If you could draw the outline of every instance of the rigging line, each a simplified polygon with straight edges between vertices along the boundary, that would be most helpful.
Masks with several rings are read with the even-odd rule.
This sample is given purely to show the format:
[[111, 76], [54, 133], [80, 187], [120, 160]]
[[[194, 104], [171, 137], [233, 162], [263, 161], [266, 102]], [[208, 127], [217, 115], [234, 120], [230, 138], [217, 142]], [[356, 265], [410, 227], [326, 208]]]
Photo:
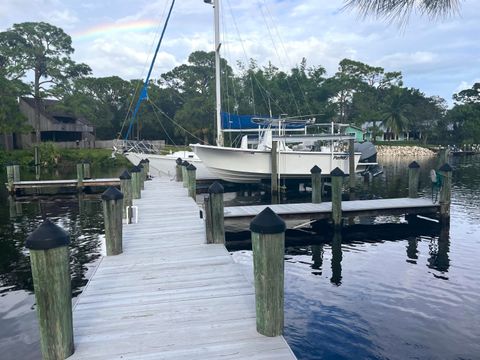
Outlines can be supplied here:
[[129, 136], [134, 123], [139, 108], [142, 101], [148, 98], [147, 89], [152, 70], [162, 41], [173, 9], [174, 3], [175, 5], [175, 0], [172, 1], [165, 23], [158, 43], [151, 63], [148, 73], [141, 91], [135, 108], [132, 117], [125, 139], [126, 140]]
[[[154, 106], [152, 106], [152, 108], [154, 114], [163, 130], [165, 134], [174, 146], [176, 146], [176, 145], [175, 141], [171, 138], [168, 132], [164, 126], [163, 123], [158, 115], [158, 114]], [[148, 101], [151, 105], [153, 105], [153, 103], [149, 98]]]
[[163, 115], [176, 126], [183, 130], [186, 133], [190, 135], [197, 140], [199, 140], [201, 143], [206, 144], [206, 142], [199, 138], [194, 134], [190, 132], [186, 129], [180, 125], [160, 108], [155, 103], [151, 102], [152, 105]]
[[[287, 58], [288, 66], [293, 69], [292, 63], [289, 57], [289, 53], [288, 53], [284, 42], [283, 41], [277, 26], [275, 26], [276, 23], [267, 5], [265, 0], [263, 0], [266, 11], [268, 15], [271, 19], [272, 25], [273, 23], [273, 28], [276, 34], [284, 53], [286, 60]], [[307, 107], [309, 112], [311, 113], [313, 112], [307, 99], [306, 100], [305, 92], [302, 87], [298, 77], [294, 76], [295, 79], [302, 95], [304, 101]]]
[[[247, 64], [250, 64], [244, 44], [244, 42], [240, 34], [240, 33], [236, 19], [233, 13], [233, 10], [231, 6], [229, 1], [227, 1], [234, 26], [236, 30], [238, 38], [239, 38], [243, 53]], [[268, 93], [262, 85], [256, 76], [253, 73], [253, 78], [255, 81], [260, 90], [262, 90], [260, 93], [263, 99], [266, 106], [268, 107], [268, 100], [265, 96], [265, 93]], [[274, 100], [274, 102], [279, 108], [281, 112], [284, 112], [279, 103]], [[254, 102], [254, 97], [252, 96], [253, 104]], [[252, 95], [253, 93], [253, 87], [252, 89]], [[254, 112], [255, 114], [255, 109]]]
[[[124, 129], [128, 118], [132, 109], [134, 102], [141, 84], [139, 81], [136, 86], [134, 91], [122, 124], [120, 131], [117, 136], [117, 140], [119, 140]], [[154, 48], [156, 42], [161, 30], [160, 22], [159, 20], [159, 25], [155, 31], [155, 35], [150, 45], [148, 53], [151, 53]], [[148, 56], [145, 61], [140, 74], [140, 78], [143, 78], [144, 73], [146, 68], [149, 61]], [[160, 19], [164, 18], [167, 7], [167, 2], [165, 2], [165, 6], [163, 9], [162, 16], [161, 14]]]
[[[261, 5], [259, 4], [260, 11], [266, 27], [274, 50], [276, 54], [281, 66], [285, 67], [282, 60], [277, 48], [274, 40], [272, 34], [270, 27], [265, 16], [265, 14]], [[287, 85], [291, 96], [295, 105], [298, 114], [300, 114], [300, 109], [297, 101], [296, 100], [293, 90], [287, 75], [286, 79]]]

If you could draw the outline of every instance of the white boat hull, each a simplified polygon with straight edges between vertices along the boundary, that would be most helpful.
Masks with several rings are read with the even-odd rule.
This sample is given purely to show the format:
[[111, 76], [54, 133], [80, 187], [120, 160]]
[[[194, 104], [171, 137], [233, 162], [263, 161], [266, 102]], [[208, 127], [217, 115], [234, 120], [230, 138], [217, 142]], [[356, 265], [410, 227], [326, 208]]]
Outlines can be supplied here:
[[180, 151], [172, 154], [163, 155], [128, 152], [124, 154], [132, 164], [137, 165], [143, 159], [148, 159], [149, 161], [150, 173], [154, 176], [166, 176], [174, 178], [176, 173], [176, 159], [179, 158], [192, 164], [197, 168], [196, 175], [197, 180], [209, 180], [217, 178], [204, 164], [193, 152], [185, 151]]
[[[223, 180], [239, 183], [254, 183], [271, 177], [271, 152], [261, 150], [233, 148], [212, 146], [195, 144], [191, 145], [196, 153], [213, 175]], [[280, 151], [278, 155], [278, 172], [280, 177], [284, 179], [296, 179], [309, 178], [311, 175], [310, 171], [315, 164], [321, 169], [323, 174], [328, 174], [337, 167], [341, 169], [345, 174], [349, 174], [349, 154], [342, 152], [313, 152], [291, 151]], [[355, 167], [357, 166], [361, 153], [355, 153]]]

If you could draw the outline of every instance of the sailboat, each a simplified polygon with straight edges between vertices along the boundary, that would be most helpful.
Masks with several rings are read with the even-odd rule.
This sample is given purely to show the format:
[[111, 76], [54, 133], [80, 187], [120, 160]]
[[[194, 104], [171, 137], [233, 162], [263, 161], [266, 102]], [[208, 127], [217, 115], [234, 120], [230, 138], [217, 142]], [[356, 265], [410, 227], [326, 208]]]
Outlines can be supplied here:
[[[270, 123], [264, 128], [259, 136], [258, 146], [254, 149], [247, 147], [248, 141], [242, 141], [242, 146], [236, 148], [224, 146], [224, 138], [221, 121], [220, 56], [220, 46], [219, 6], [220, 0], [203, 0], [205, 2], [213, 5], [214, 11], [215, 33], [216, 104], [216, 127], [217, 133], [216, 146], [197, 144], [190, 144], [195, 154], [201, 159], [208, 170], [222, 180], [241, 183], [247, 183], [258, 182], [271, 177], [272, 169], [276, 162], [279, 176], [286, 179], [302, 179], [311, 176], [310, 170], [316, 165], [325, 173], [329, 174], [335, 168], [340, 168], [345, 174], [349, 174], [351, 152], [340, 151], [336, 146], [339, 141], [349, 140], [354, 138], [344, 135], [336, 137], [333, 132], [329, 138], [330, 146], [320, 148], [320, 151], [295, 151], [287, 145], [285, 130], [291, 119], [287, 118], [281, 119], [270, 119]], [[356, 168], [361, 156], [359, 152], [353, 153], [354, 168]], [[274, 125], [276, 130], [276, 146], [273, 145]]]
[[[133, 121], [123, 141], [118, 141], [116, 145], [132, 163], [136, 164], [142, 159], [147, 158], [150, 162], [150, 170], [160, 175], [174, 176], [175, 162], [178, 158], [193, 163], [197, 169], [197, 179], [220, 179], [240, 183], [250, 183], [259, 182], [265, 179], [270, 179], [272, 170], [272, 158], [274, 158], [278, 168], [278, 177], [286, 179], [304, 179], [310, 177], [310, 170], [316, 165], [321, 168], [323, 174], [327, 174], [337, 167], [343, 170], [345, 174], [349, 174], [351, 153], [340, 146], [343, 142], [351, 140], [353, 136], [334, 132], [333, 125], [330, 134], [320, 136], [315, 138], [307, 135], [307, 125], [316, 119], [307, 117], [302, 119], [294, 117], [251, 119], [260, 121], [257, 127], [257, 145], [253, 148], [248, 146], [249, 142], [248, 135], [244, 135], [240, 148], [228, 147], [224, 146], [224, 131], [222, 127], [220, 72], [219, 4], [221, 0], [204, 0], [204, 2], [213, 5], [215, 24], [215, 73], [216, 95], [216, 145], [189, 144], [193, 151], [182, 151], [160, 156], [151, 145], [127, 140]], [[147, 98], [146, 92], [150, 74], [174, 4], [173, 0], [164, 28], [138, 101], [133, 114], [134, 118], [143, 99]], [[292, 123], [297, 125], [296, 129], [304, 133], [301, 137], [289, 134], [288, 130]], [[360, 152], [353, 152], [354, 169], [356, 168], [362, 155]], [[319, 141], [326, 143], [322, 146], [312, 146]], [[272, 153], [275, 141], [276, 151]], [[292, 143], [297, 145], [293, 146], [287, 145]], [[310, 146], [305, 146], [310, 141]]]

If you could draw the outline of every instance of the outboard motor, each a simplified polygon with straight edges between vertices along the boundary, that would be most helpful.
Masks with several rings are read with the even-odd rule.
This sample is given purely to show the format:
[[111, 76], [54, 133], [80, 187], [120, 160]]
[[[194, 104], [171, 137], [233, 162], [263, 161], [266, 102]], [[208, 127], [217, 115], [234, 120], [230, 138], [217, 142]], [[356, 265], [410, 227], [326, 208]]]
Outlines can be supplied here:
[[374, 144], [370, 142], [364, 142], [362, 143], [355, 143], [354, 146], [354, 151], [356, 152], [360, 152], [361, 154], [359, 162], [363, 162], [365, 163], [372, 162], [376, 162], [377, 160], [377, 152], [376, 148]]

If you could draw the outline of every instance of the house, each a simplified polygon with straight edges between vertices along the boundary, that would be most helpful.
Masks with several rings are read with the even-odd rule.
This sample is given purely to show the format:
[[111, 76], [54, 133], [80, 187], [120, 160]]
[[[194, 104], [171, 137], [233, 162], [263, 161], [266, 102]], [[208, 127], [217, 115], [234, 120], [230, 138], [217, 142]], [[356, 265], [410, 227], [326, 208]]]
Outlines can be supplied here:
[[[396, 134], [389, 129], [384, 126], [381, 122], [376, 122], [375, 127], [373, 122], [364, 122], [361, 127], [364, 132], [364, 141], [402, 141], [417, 140], [422, 139], [422, 135], [420, 132], [416, 132], [407, 130]], [[374, 137], [374, 132], [376, 133], [375, 140]]]
[[353, 125], [348, 125], [345, 129], [345, 134], [354, 135], [355, 137], [355, 141], [357, 142], [361, 142], [365, 141], [365, 131], [360, 127]]
[[[94, 133], [95, 129], [85, 118], [75, 116], [64, 111], [60, 111], [54, 106], [60, 103], [56, 100], [44, 99], [40, 101], [39, 123], [40, 139], [43, 142], [51, 141], [57, 143], [58, 147], [75, 148], [87, 148], [94, 147], [95, 137]], [[32, 130], [30, 133], [14, 133], [11, 135], [13, 148], [28, 148], [36, 143], [36, 120], [35, 107], [36, 102], [34, 98], [23, 97], [19, 99], [19, 107], [21, 112], [27, 119], [27, 124], [31, 126]]]

